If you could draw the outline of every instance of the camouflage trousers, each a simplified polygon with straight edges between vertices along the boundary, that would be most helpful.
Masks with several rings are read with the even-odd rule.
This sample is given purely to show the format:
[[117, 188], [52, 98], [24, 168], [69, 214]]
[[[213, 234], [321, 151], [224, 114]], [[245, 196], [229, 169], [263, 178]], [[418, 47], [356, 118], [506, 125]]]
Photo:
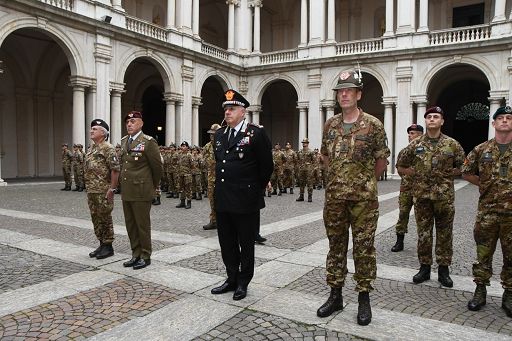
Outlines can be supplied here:
[[209, 189], [208, 188], [208, 173], [206, 172], [201, 172], [201, 185], [203, 190]]
[[295, 184], [294, 183], [294, 174], [293, 169], [287, 169], [285, 168], [283, 172], [283, 186], [286, 188], [293, 188]]
[[111, 213], [114, 206], [114, 202], [109, 202], [106, 198], [106, 193], [87, 193], [88, 204], [90, 211], [92, 222], [94, 227], [94, 231], [97, 238], [101, 243], [111, 244], [114, 240], [114, 236], [113, 223]]
[[435, 200], [415, 198], [414, 207], [417, 226], [418, 240], [417, 247], [418, 257], [420, 264], [432, 265], [433, 228], [435, 222], [436, 234], [436, 238], [435, 251], [437, 264], [447, 266], [451, 265], [453, 251], [452, 242], [453, 236], [454, 204], [452, 200]]
[[284, 188], [282, 178], [283, 180], [283, 175], [282, 171], [276, 170], [272, 173], [270, 181], [273, 189], [276, 190], [280, 190]]
[[308, 194], [312, 194], [313, 192], [313, 173], [312, 169], [306, 168], [300, 168], [298, 172], [298, 180], [300, 188], [300, 194], [304, 194], [305, 188], [307, 185], [307, 190]]
[[83, 178], [80, 173], [80, 169], [78, 165], [74, 165], [73, 168], [73, 173], [75, 184], [78, 187], [83, 187], [83, 183], [82, 180]]
[[208, 180], [208, 184], [207, 193], [209, 201], [210, 207], [210, 213], [209, 217], [211, 223], [216, 223], [217, 219], [216, 220], [215, 201], [214, 193], [215, 189], [215, 177], [210, 177], [209, 175]]
[[71, 187], [72, 183], [71, 172], [71, 167], [69, 166], [63, 166], [62, 172], [63, 170], [63, 175], [65, 183], [65, 186], [70, 187]]
[[197, 193], [203, 192], [202, 191], [201, 174], [199, 173], [197, 174], [193, 174], [192, 177], [192, 192]]
[[405, 191], [401, 191], [398, 198], [399, 204], [399, 215], [398, 220], [395, 227], [397, 234], [406, 234], [408, 231], [408, 227], [410, 212], [413, 206], [413, 197], [411, 193]]
[[177, 189], [175, 174], [171, 172], [167, 172], [168, 184], [168, 192], [170, 192], [174, 193], [178, 192]]
[[326, 261], [327, 283], [330, 287], [336, 288], [340, 288], [344, 286], [347, 270], [347, 254], [349, 238], [349, 228], [352, 228], [353, 248], [353, 256], [355, 267], [355, 273], [353, 277], [356, 283], [356, 291], [360, 292], [373, 290], [372, 282], [376, 279], [376, 253], [374, 245], [375, 232], [377, 227], [378, 215], [378, 201], [352, 201], [334, 198], [329, 192], [326, 192], [326, 200], [323, 213], [323, 217], [327, 235], [329, 242], [329, 250]]
[[500, 239], [501, 248], [503, 256], [503, 264], [501, 272], [501, 283], [504, 289], [512, 289], [512, 213], [502, 213], [479, 211], [477, 215], [474, 231], [474, 237], [477, 249], [477, 262], [473, 264], [473, 270], [474, 282], [478, 284], [490, 285], [490, 281], [493, 271], [492, 267], [493, 255], [495, 251], [498, 239]]
[[185, 175], [181, 175], [178, 177], [177, 188], [180, 194], [180, 199], [184, 199], [191, 200], [192, 196], [192, 176], [191, 174], [187, 174]]

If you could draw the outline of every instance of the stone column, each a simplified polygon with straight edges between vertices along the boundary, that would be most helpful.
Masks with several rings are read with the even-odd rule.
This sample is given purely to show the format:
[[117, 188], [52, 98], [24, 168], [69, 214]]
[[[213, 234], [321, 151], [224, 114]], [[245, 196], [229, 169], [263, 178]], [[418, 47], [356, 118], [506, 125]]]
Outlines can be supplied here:
[[[96, 85], [97, 93], [96, 100], [97, 118], [102, 119], [110, 125], [110, 84], [109, 79], [110, 77], [109, 66], [112, 56], [112, 47], [104, 43], [97, 42], [95, 45], [95, 50], [94, 55], [96, 62], [95, 64], [96, 68]], [[98, 36], [97, 41], [109, 42], [109, 38]]]
[[179, 27], [183, 33], [190, 35], [192, 35], [192, 1], [190, 0], [181, 0], [179, 9], [181, 13], [177, 14], [180, 16], [180, 27]]
[[122, 1], [120, 0], [112, 0], [112, 4], [114, 8], [119, 10], [123, 10], [122, 5]]
[[386, 0], [386, 16], [385, 20], [386, 30], [384, 34], [384, 36], [390, 36], [394, 35], [394, 0]]
[[426, 107], [427, 101], [426, 102], [426, 97], [425, 95], [425, 100], [418, 100], [416, 101], [417, 107], [415, 122], [417, 124], [424, 125], [424, 116], [426, 111]]
[[427, 32], [429, 31], [428, 24], [428, 14], [429, 4], [428, 0], [420, 0], [419, 22], [418, 32]]
[[193, 89], [192, 85], [194, 77], [194, 71], [193, 62], [189, 60], [185, 59], [182, 66], [183, 94], [183, 103], [181, 119], [181, 135], [182, 139], [190, 143], [192, 142], [193, 123], [192, 116], [192, 96], [193, 98], [192, 89]]
[[199, 0], [193, 0], [192, 11], [193, 11], [192, 26], [192, 31], [194, 36], [199, 36]]
[[490, 109], [489, 122], [488, 127], [489, 125], [488, 132], [488, 139], [491, 139], [495, 137], [495, 132], [493, 127], [492, 124], [493, 119], [492, 118], [493, 115], [500, 106], [500, 104], [501, 98], [490, 97], [489, 99], [488, 97], [490, 104]]
[[85, 88], [90, 85], [89, 80], [79, 76], [70, 76], [70, 81], [69, 85], [73, 88], [73, 116], [72, 123], [73, 121], [72, 138], [72, 143], [79, 143], [85, 145], [86, 138], [85, 105]]
[[[85, 121], [86, 125], [90, 123], [92, 120], [96, 118], [96, 89], [94, 85], [93, 85], [87, 89], [85, 101]], [[84, 146], [87, 148], [90, 144], [90, 139], [86, 137], [86, 142]]]
[[388, 147], [390, 150], [390, 158], [388, 167], [388, 173], [394, 173], [394, 166], [396, 162], [396, 156], [394, 152], [394, 142], [393, 119], [393, 107], [394, 103], [392, 98], [383, 98], [384, 112], [384, 128], [386, 132], [388, 143]]
[[117, 83], [111, 82], [111, 113], [110, 136], [110, 143], [114, 145], [121, 141], [122, 133], [122, 127], [124, 122], [122, 120], [123, 116], [121, 104], [122, 95], [125, 91], [124, 89], [125, 83]]
[[253, 37], [253, 52], [260, 52], [260, 40], [261, 36], [260, 29], [260, 15], [261, 7], [263, 6], [262, 1], [263, 0], [256, 0], [251, 3], [251, 6], [255, 7], [254, 8], [254, 16]]
[[164, 96], [164, 100], [166, 103], [166, 119], [165, 132], [166, 132], [165, 139], [165, 143], [167, 147], [172, 143], [179, 143], [176, 140], [176, 100], [174, 96], [170, 93], [166, 93]]
[[307, 137], [307, 107], [308, 103], [306, 102], [301, 102], [300, 104], [299, 102], [297, 107], [299, 110], [299, 140], [297, 144], [295, 145], [300, 146], [301, 146], [301, 141], [305, 138]]
[[[2, 170], [2, 159], [4, 155], [3, 146], [3, 140], [1, 135], [0, 136], [0, 187], [5, 186], [7, 185], [7, 181], [6, 183], [2, 178], [1, 174]], [[4, 111], [3, 104], [4, 98], [2, 97], [4, 96], [0, 97], [0, 134], [4, 134], [3, 133], [3, 115]]]
[[505, 12], [506, 6], [506, 0], [495, 0], [494, 3], [494, 16], [492, 20], [493, 24], [495, 22], [500, 22], [506, 20]]
[[412, 66], [410, 66], [410, 61], [399, 61], [396, 69], [397, 87], [397, 102], [395, 122], [395, 130], [397, 133], [395, 140], [395, 146], [396, 150], [401, 150], [408, 144], [408, 140], [406, 136], [401, 134], [412, 124], [411, 99], [410, 91], [412, 75]]
[[335, 43], [335, 1], [333, 0], [328, 0], [328, 4], [327, 15], [328, 15], [327, 22], [327, 43]]
[[175, 23], [176, 9], [176, 0], [167, 0], [167, 19], [166, 24], [168, 28], [173, 27], [175, 27], [176, 21]]
[[312, 148], [316, 148], [320, 146], [321, 141], [322, 123], [322, 115], [320, 101], [319, 102], [322, 80], [322, 76], [320, 68], [309, 69], [308, 80], [308, 91], [307, 96], [309, 97], [307, 129], [308, 135], [309, 140]]
[[415, 31], [415, 1], [407, 0], [397, 0], [397, 28], [396, 33], [411, 33]]
[[197, 145], [199, 144], [199, 106], [202, 105], [201, 101], [201, 97], [193, 96], [192, 99], [192, 144]]
[[301, 22], [300, 29], [301, 27], [300, 40], [300, 45], [302, 46], [306, 46], [308, 41], [308, 0], [302, 0], [301, 5]]
[[234, 51], [235, 33], [235, 5], [239, 4], [238, 3], [238, 0], [227, 0], [226, 3], [229, 7], [228, 8], [228, 51]]
[[318, 1], [310, 1], [309, 5], [309, 45], [318, 45], [324, 43], [325, 19], [325, 7], [324, 0]]
[[181, 97], [179, 101], [175, 102], [176, 106], [176, 117], [175, 136], [176, 144], [179, 144], [184, 139], [182, 134], [183, 110], [183, 98], [182, 99]]
[[260, 118], [261, 106], [259, 105], [252, 105], [251, 108], [253, 108], [252, 113], [252, 123], [259, 125], [260, 123]]

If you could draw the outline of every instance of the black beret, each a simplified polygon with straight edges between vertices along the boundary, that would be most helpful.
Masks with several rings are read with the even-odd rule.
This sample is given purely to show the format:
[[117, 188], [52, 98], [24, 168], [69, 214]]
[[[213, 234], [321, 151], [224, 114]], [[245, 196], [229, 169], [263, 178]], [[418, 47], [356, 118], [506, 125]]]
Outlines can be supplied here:
[[424, 132], [424, 128], [420, 125], [416, 124], [413, 124], [407, 128], [407, 133], [409, 133], [411, 131], [418, 131], [423, 133]]
[[505, 106], [497, 109], [495, 113], [493, 115], [493, 120], [495, 120], [497, 116], [504, 114], [512, 114], [512, 108], [509, 106]]
[[91, 128], [95, 126], [100, 126], [104, 128], [108, 131], [109, 131], [109, 127], [107, 123], [104, 120], [100, 119], [96, 119], [91, 122]]
[[233, 89], [229, 89], [224, 93], [222, 107], [224, 107], [228, 105], [232, 105], [241, 106], [245, 108], [249, 107], [250, 103], [239, 93]]
[[187, 141], [183, 141], [180, 145], [180, 146], [184, 146], [189, 147], [189, 145]]
[[428, 114], [433, 113], [438, 113], [442, 115], [444, 119], [444, 111], [438, 106], [434, 106], [427, 109], [424, 115], [424, 119]]

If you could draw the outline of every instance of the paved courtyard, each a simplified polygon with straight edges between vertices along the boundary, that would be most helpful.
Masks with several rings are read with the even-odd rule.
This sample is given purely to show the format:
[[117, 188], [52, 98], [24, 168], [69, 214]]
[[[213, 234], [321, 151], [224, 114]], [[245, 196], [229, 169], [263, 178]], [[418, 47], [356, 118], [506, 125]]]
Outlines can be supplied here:
[[[151, 267], [136, 271], [122, 267], [122, 262], [130, 257], [129, 243], [124, 224], [120, 197], [116, 196], [114, 216], [116, 239], [114, 243], [115, 256], [102, 260], [90, 259], [87, 254], [97, 246], [84, 193], [59, 191], [63, 183], [50, 180], [35, 182], [14, 181], [0, 188], [0, 340], [66, 340], [70, 339], [115, 340], [481, 340], [512, 340], [512, 321], [500, 307], [502, 290], [496, 273], [488, 290], [487, 305], [479, 312], [468, 311], [466, 305], [474, 289], [470, 272], [476, 252], [472, 234], [478, 190], [464, 181], [457, 182], [454, 240], [454, 260], [451, 270], [454, 288], [440, 288], [434, 266], [431, 280], [419, 285], [412, 284], [412, 277], [417, 271], [415, 224], [412, 215], [403, 253], [393, 253], [389, 251], [395, 240], [394, 225], [398, 216], [397, 203], [399, 180], [379, 181], [380, 215], [376, 239], [378, 275], [371, 298], [373, 313], [372, 323], [365, 327], [356, 325], [357, 295], [352, 277], [353, 261], [349, 260], [349, 272], [344, 290], [344, 310], [324, 319], [316, 317], [316, 310], [327, 298], [329, 290], [325, 283], [325, 258], [328, 247], [322, 220], [323, 190], [314, 190], [313, 203], [295, 202], [296, 195], [285, 194], [268, 198], [261, 217], [261, 234], [269, 239], [264, 245], [256, 245], [256, 273], [244, 300], [232, 301], [232, 294], [211, 296], [210, 289], [225, 280], [216, 231], [205, 231], [201, 228], [207, 221], [209, 207], [206, 200], [193, 201], [191, 210], [176, 209], [177, 199], [162, 198], [162, 205], [152, 207], [153, 254]], [[497, 250], [493, 267], [496, 272], [501, 270], [501, 251]]]

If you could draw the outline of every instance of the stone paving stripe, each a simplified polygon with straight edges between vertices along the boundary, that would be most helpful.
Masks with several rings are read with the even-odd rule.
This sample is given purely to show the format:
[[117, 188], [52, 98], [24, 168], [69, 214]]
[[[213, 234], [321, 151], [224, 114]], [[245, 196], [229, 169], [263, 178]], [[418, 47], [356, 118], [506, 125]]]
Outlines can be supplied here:
[[222, 282], [225, 278], [220, 276], [209, 274], [195, 270], [176, 266], [169, 266], [164, 270], [156, 269], [152, 270], [150, 265], [145, 273], [134, 272], [131, 276], [138, 278], [160, 284], [172, 288], [180, 290], [185, 292], [192, 293], [204, 288], [212, 286], [217, 283]]
[[[401, 282], [412, 282], [412, 277], [418, 272], [419, 266], [418, 269], [412, 269], [381, 264], [377, 264], [377, 277]], [[437, 271], [433, 270], [431, 274], [431, 280], [422, 283], [419, 285], [427, 285], [433, 287], [442, 288], [448, 290], [457, 290], [470, 292], [474, 292], [476, 286], [473, 281], [473, 277], [469, 276], [450, 275], [454, 283], [453, 288], [442, 287], [437, 280]], [[491, 285], [487, 287], [487, 295], [501, 297], [503, 293], [503, 289], [499, 281], [491, 280]], [[350, 273], [354, 273], [355, 269], [353, 259], [347, 258], [347, 268]]]
[[85, 271], [73, 274], [63, 278], [45, 282], [7, 292], [0, 295], [0, 317], [12, 313], [55, 300], [93, 288], [101, 286], [105, 284], [119, 279], [124, 276], [117, 274], [102, 270], [96, 271]]
[[8, 230], [4, 229], [0, 229], [0, 243], [7, 245], [11, 245], [16, 244], [22, 242], [38, 239], [39, 239], [39, 237], [22, 233]]
[[255, 268], [255, 273], [253, 278], [253, 282], [267, 285], [275, 287], [284, 287], [313, 269], [313, 267], [295, 264], [281, 262], [273, 260], [263, 264], [260, 266]]
[[455, 340], [460, 341], [473, 341], [490, 340], [497, 341], [506, 340], [511, 341], [510, 336], [503, 335], [465, 326], [429, 319], [407, 314], [389, 311], [382, 309], [372, 308], [372, 321], [370, 326], [359, 326], [356, 321], [357, 311], [357, 304], [348, 304], [342, 312], [336, 314], [334, 318], [329, 321], [326, 326], [327, 328], [366, 338], [378, 340], [394, 340], [399, 341], [420, 340], [451, 341]]
[[277, 258], [278, 261], [316, 267], [321, 266], [325, 266], [326, 258], [326, 253], [322, 254], [313, 253], [309, 253], [302, 251], [295, 251], [290, 253], [289, 253]]
[[171, 303], [160, 309], [145, 316], [133, 320], [128, 323], [115, 327], [105, 332], [96, 335], [88, 340], [92, 341], [119, 340], [127, 341], [132, 340], [136, 341], [145, 340], [176, 340], [183, 341], [192, 339], [205, 333], [242, 311], [242, 308], [210, 300], [192, 295]]
[[174, 263], [181, 260], [211, 252], [211, 249], [189, 245], [178, 245], [161, 250], [153, 252], [151, 259], [159, 260], [168, 263]]
[[[93, 231], [93, 226], [90, 220], [75, 218], [40, 214], [0, 208], [0, 215], [8, 216], [13, 218], [26, 219], [76, 227]], [[202, 237], [198, 236], [189, 235], [174, 233], [152, 230], [152, 237], [154, 240], [158, 240], [175, 244], [180, 244], [189, 243], [196, 240], [202, 239]], [[128, 236], [125, 225], [115, 224], [114, 227], [115, 234]]]
[[227, 304], [233, 305], [246, 308], [271, 294], [277, 290], [279, 290], [278, 288], [269, 286], [264, 284], [258, 284], [253, 281], [249, 284], [246, 298], [242, 300], [237, 301], [233, 300], [233, 292], [229, 292], [224, 294], [215, 295], [211, 294], [211, 289], [223, 283], [224, 283], [224, 279], [213, 285], [205, 288], [198, 291], [193, 294], [204, 297], [208, 299], [213, 300]]
[[207, 248], [211, 250], [220, 250], [220, 246], [219, 244], [218, 237], [216, 236], [214, 237], [206, 238], [189, 243], [189, 245], [190, 245], [198, 247]]
[[256, 245], [255, 250], [255, 257], [265, 259], [275, 259], [284, 255], [291, 252], [291, 250], [287, 249], [282, 249], [270, 246], [262, 245]]

